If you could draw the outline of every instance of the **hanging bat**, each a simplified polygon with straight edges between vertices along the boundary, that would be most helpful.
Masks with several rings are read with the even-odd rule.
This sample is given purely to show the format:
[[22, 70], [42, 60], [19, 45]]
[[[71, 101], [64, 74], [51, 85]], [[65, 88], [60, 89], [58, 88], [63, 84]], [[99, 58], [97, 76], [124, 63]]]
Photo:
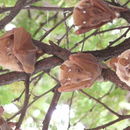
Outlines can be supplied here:
[[122, 82], [125, 82], [129, 87], [130, 85], [130, 49], [127, 50], [122, 53], [117, 57], [111, 59], [107, 64], [107, 65], [113, 69], [113, 71], [114, 69], [116, 73], [119, 78]]
[[74, 54], [70, 55], [69, 60], [66, 61], [61, 65], [60, 69], [59, 81], [60, 79], [61, 87], [57, 90], [60, 92], [67, 92], [76, 90], [81, 89], [88, 87], [90, 87], [99, 76], [101, 76], [102, 67], [101, 66], [98, 62], [96, 58], [93, 55], [89, 54], [79, 53], [78, 54]]
[[106, 2], [102, 0], [81, 0], [75, 7], [73, 11], [73, 15], [74, 25], [78, 26], [78, 31], [77, 29], [76, 34], [80, 34], [90, 31], [90, 30], [98, 28], [103, 25], [106, 24], [106, 23], [111, 21], [115, 18], [119, 17], [119, 14], [120, 12], [128, 10], [127, 8], [119, 7], [111, 5]]
[[24, 28], [20, 27], [21, 28], [16, 28], [12, 30], [7, 32], [6, 34], [1, 37], [0, 38], [0, 65], [4, 67], [5, 68], [16, 71], [26, 72], [27, 73], [31, 73], [33, 72], [35, 68], [36, 58], [36, 54], [38, 50], [38, 48], [33, 44], [31, 36]]

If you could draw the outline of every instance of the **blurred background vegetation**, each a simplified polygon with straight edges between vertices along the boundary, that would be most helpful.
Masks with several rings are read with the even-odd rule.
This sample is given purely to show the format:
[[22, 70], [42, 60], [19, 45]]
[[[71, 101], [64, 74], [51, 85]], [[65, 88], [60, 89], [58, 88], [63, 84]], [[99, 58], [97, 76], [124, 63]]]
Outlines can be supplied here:
[[[91, 99], [88, 98], [78, 91], [73, 92], [62, 93], [60, 100], [53, 114], [49, 130], [67, 130], [68, 122], [70, 122], [70, 126], [69, 130], [82, 130], [85, 128], [90, 128], [98, 126], [106, 123], [117, 118], [113, 115], [102, 106]], [[35, 10], [27, 9], [23, 9], [13, 20], [12, 22], [5, 26], [4, 30], [0, 30], [0, 35], [9, 30], [15, 27], [24, 27], [27, 31], [31, 33], [33, 39], [39, 40], [45, 33], [45, 31], [50, 29], [56, 25], [61, 19], [63, 19], [67, 12], [59, 11], [60, 12], [54, 11]], [[113, 41], [123, 34], [126, 30], [126, 28], [122, 29], [118, 29], [90, 37], [85, 42], [81, 42], [85, 36], [86, 37], [96, 30], [92, 30], [84, 35], [77, 36], [75, 33], [75, 28], [72, 28], [68, 33], [68, 38], [64, 37], [59, 44], [60, 47], [66, 48], [74, 52], [90, 50], [99, 50], [104, 48], [108, 46], [110, 41]], [[117, 112], [126, 114], [130, 114], [130, 103], [129, 99], [130, 93], [117, 87], [111, 82], [97, 82], [90, 88], [86, 88], [85, 91], [91, 95], [97, 98], [101, 98], [104, 103]], [[52, 98], [53, 92], [50, 92], [40, 98], [29, 107], [23, 124], [22, 125], [22, 130], [41, 130], [42, 126], [42, 122], [50, 104]], [[5, 111], [4, 116], [6, 119], [10, 117], [19, 110], [23, 102], [24, 96], [23, 94], [19, 101], [13, 102], [24, 90], [24, 82], [16, 82], [9, 85], [1, 86], [0, 89], [0, 104], [4, 107]], [[59, 71], [59, 66], [56, 66], [50, 73], [42, 72], [38, 73], [32, 77], [31, 81], [31, 87], [30, 91], [31, 95], [30, 102], [34, 100], [38, 96], [53, 88], [56, 84], [55, 77], [57, 80]], [[63, 37], [66, 32], [66, 25], [69, 29], [73, 24], [72, 17], [69, 17], [66, 22], [61, 24], [50, 33], [42, 42], [48, 43], [49, 40], [51, 40], [58, 45], [59, 40]], [[70, 7], [74, 6], [78, 0], [40, 0], [32, 5], [39, 6], [49, 6]], [[121, 19], [115, 19], [112, 23], [108, 23], [100, 28], [100, 31], [118, 27], [123, 26], [128, 24], [125, 20]], [[107, 130], [122, 130], [130, 124], [130, 120], [124, 120], [113, 125], [105, 129]], [[16, 0], [0, 0], [0, 7], [10, 7], [15, 6]], [[1, 19], [9, 13], [7, 12], [0, 14]], [[124, 4], [127, 0], [119, 0], [120, 4]], [[126, 38], [123, 38], [116, 43], [117, 45]], [[17, 115], [12, 121], [17, 121], [18, 117]], [[53, 20], [49, 20], [49, 19], [54, 16]], [[44, 57], [49, 57], [49, 55], [45, 55]], [[38, 32], [36, 32], [38, 28], [40, 28]], [[36, 77], [40, 75], [39, 79]], [[128, 33], [127, 36], [128, 37], [130, 33]], [[78, 42], [79, 44], [75, 46]]]

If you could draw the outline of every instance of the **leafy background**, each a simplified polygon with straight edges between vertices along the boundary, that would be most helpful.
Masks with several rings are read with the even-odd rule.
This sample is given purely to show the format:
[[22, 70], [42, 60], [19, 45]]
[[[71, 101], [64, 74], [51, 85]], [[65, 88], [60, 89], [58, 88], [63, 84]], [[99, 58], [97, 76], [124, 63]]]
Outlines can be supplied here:
[[[85, 128], [90, 128], [98, 126], [106, 123], [117, 118], [113, 115], [102, 106], [91, 99], [88, 98], [82, 94], [78, 91], [74, 92], [62, 93], [60, 100], [53, 114], [49, 130], [67, 130], [68, 122], [70, 122], [70, 126], [69, 130], [82, 130]], [[33, 38], [34, 39], [38, 40], [44, 35], [45, 31], [50, 29], [57, 23], [65, 17], [63, 12], [36, 10], [25, 10], [23, 9], [11, 23], [8, 24], [0, 33], [1, 35], [6, 31], [14, 27], [23, 27], [30, 32]], [[92, 30], [84, 35], [77, 36], [75, 33], [75, 29], [73, 27], [68, 33], [68, 40], [66, 37], [62, 39], [59, 46], [71, 50], [73, 47], [72, 52], [76, 52], [84, 50], [99, 50], [104, 48], [108, 46], [110, 41], [113, 41], [123, 34], [127, 29], [115, 30], [111, 31], [94, 36], [90, 37], [84, 42], [82, 42], [75, 47], [74, 46], [81, 41], [85, 37], [89, 36], [89, 35], [96, 30]], [[91, 95], [97, 98], [102, 98], [103, 102], [115, 111], [121, 113], [130, 114], [130, 108], [129, 97], [130, 93], [117, 87], [111, 82], [97, 82], [90, 88], [86, 88], [85, 91]], [[54, 92], [50, 92], [40, 98], [33, 104], [29, 107], [23, 124], [22, 125], [22, 130], [40, 130], [42, 127], [42, 122], [50, 104]], [[13, 102], [24, 90], [24, 86], [23, 82], [16, 82], [9, 85], [1, 86], [0, 89], [0, 104], [4, 107], [5, 111], [4, 116], [6, 119], [10, 117], [19, 110], [23, 102], [24, 94], [19, 101]], [[52, 69], [49, 75], [45, 72], [38, 73], [32, 77], [31, 88], [30, 90], [31, 96], [30, 102], [38, 96], [53, 88], [56, 84], [54, 77], [58, 79], [59, 66]], [[41, 0], [32, 5], [39, 6], [53, 6], [68, 7], [72, 7], [76, 4], [77, 0], [49, 0], [45, 1]], [[42, 42], [48, 43], [49, 39], [57, 43], [62, 36], [66, 33], [65, 23], [62, 23], [49, 34]], [[100, 31], [113, 28], [118, 27], [122, 25], [129, 25], [126, 21], [122, 19], [115, 19], [112, 23], [108, 23], [100, 28]], [[130, 124], [130, 120], [124, 120], [113, 125], [105, 129], [107, 130], [122, 130]], [[14, 6], [17, 0], [0, 0], [0, 7], [7, 7]], [[73, 26], [72, 17], [70, 17], [65, 21], [68, 27]], [[7, 12], [0, 14], [1, 19], [9, 13]], [[57, 12], [58, 14], [53, 20], [49, 21], [49, 18], [55, 15]], [[39, 29], [37, 34], [36, 31], [45, 21], [47, 23]], [[121, 5], [126, 2], [126, 0], [120, 0]], [[116, 43], [117, 45], [126, 38], [123, 38]], [[41, 74], [40, 81], [35, 77]], [[18, 117], [16, 116], [12, 121], [17, 121]], [[48, 58], [48, 55], [43, 56]], [[130, 36], [128, 32], [127, 37]], [[72, 99], [72, 104], [70, 103]]]

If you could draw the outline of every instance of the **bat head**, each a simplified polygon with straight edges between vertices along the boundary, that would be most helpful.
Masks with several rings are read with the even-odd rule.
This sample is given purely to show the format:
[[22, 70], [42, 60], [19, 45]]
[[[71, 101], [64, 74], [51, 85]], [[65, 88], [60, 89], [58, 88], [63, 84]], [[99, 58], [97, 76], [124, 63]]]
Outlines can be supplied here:
[[109, 63], [110, 67], [113, 67], [116, 72], [117, 75], [122, 82], [125, 82], [129, 87], [130, 85], [130, 49], [129, 49], [125, 51], [116, 58], [112, 59], [108, 62], [111, 62]]
[[77, 53], [79, 54], [74, 54], [69, 57], [69, 60], [65, 61], [61, 66], [61, 68], [59, 78], [61, 85], [61, 86], [58, 90], [61, 92], [73, 91], [75, 90], [82, 89], [86, 87], [90, 87], [93, 83], [101, 74], [101, 67], [98, 63], [96, 59], [93, 55], [89, 54]]

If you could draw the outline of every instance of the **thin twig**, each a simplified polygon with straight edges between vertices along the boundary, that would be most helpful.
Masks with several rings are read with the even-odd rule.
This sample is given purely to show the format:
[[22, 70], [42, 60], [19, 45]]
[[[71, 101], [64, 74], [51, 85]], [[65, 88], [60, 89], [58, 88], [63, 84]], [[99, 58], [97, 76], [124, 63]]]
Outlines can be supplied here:
[[56, 14], [55, 14], [47, 19], [45, 22], [41, 23], [38, 29], [34, 32], [33, 37], [35, 37], [38, 32], [42, 29], [42, 27], [50, 21], [56, 18], [58, 14], [57, 12]]
[[[83, 41], [81, 49], [81, 53], [83, 51], [85, 43], [85, 41]], [[85, 38], [85, 33], [83, 36], [84, 40]]]
[[[88, 113], [89, 115], [91, 111], [92, 113], [93, 109], [97, 106], [97, 102], [96, 104], [92, 106], [93, 107], [89, 109], [86, 113], [87, 114], [85, 114], [79, 119], [77, 120], [79, 121], [77, 121], [70, 126], [74, 126], [81, 121], [86, 117], [87, 117]], [[106, 93], [102, 96], [97, 99], [100, 100], [101, 100], [110, 94], [112, 90], [113, 86], [113, 84], [110, 89], [109, 89], [107, 93]]]
[[73, 25], [69, 27], [68, 28], [68, 32], [64, 32], [66, 33], [59, 39], [57, 39], [57, 42], [58, 46], [59, 46], [61, 42], [66, 36], [69, 31], [70, 33], [70, 30], [75, 26]]
[[[55, 110], [60, 97], [61, 93], [58, 92], [57, 89], [56, 89], [53, 96], [50, 106], [47, 112], [43, 121], [43, 125], [42, 130], [48, 130], [49, 124], [54, 110]], [[59, 86], [59, 85], [58, 84], [58, 86]]]
[[69, 130], [70, 126], [71, 126], [70, 121], [71, 108], [73, 101], [74, 96], [74, 92], [72, 92], [72, 95], [70, 99], [69, 109], [69, 113], [68, 117], [69, 117], [68, 123], [68, 127], [67, 130]]
[[126, 0], [128, 1], [126, 2], [121, 6], [125, 7], [130, 1], [130, 0]]
[[67, 7], [69, 8], [65, 7], [67, 8], [57, 7], [44, 7], [34, 6], [30, 6], [25, 8], [26, 9], [34, 9], [38, 10], [51, 11], [68, 11], [66, 12], [70, 11], [69, 12], [73, 11], [73, 7]]
[[43, 35], [40, 39], [41, 42], [45, 37], [46, 37], [57, 27], [69, 17], [73, 14], [71, 12], [70, 14], [60, 21], [53, 27]]
[[118, 117], [122, 116], [121, 115], [115, 112], [110, 108], [99, 100], [90, 95], [82, 90], [79, 91], [88, 97], [94, 100], [98, 103], [105, 107], [106, 109]]
[[83, 129], [86, 130], [98, 130], [102, 129], [107, 128], [107, 127], [112, 125], [123, 120], [128, 119], [130, 118], [130, 115], [123, 115], [117, 119], [103, 125], [99, 126], [95, 128], [87, 129]]
[[18, 121], [16, 125], [16, 129], [19, 129], [23, 121], [26, 114], [27, 108], [29, 101], [29, 96], [30, 98], [29, 91], [29, 82], [30, 84], [29, 79], [30, 76], [29, 75], [25, 82], [25, 97], [23, 107], [21, 110], [21, 114]]
[[24, 94], [25, 90], [25, 88], [20, 95], [20, 96], [16, 98], [11, 102], [14, 102], [19, 101], [23, 94]]
[[118, 29], [121, 29], [130, 28], [129, 24], [128, 26], [122, 26], [110, 29], [102, 30], [104, 31], [99, 31], [97, 30], [93, 32], [93, 33], [86, 37], [82, 40], [76, 43], [75, 44], [70, 50], [72, 51], [74, 49], [79, 45], [90, 38], [90, 37], [95, 36], [99, 34], [105, 33], [111, 31]]
[[128, 28], [120, 37], [113, 41], [109, 42], [110, 43], [108, 47], [112, 46], [112, 45], [124, 37], [126, 37], [127, 33], [129, 32], [130, 28]]
[[38, 96], [35, 96], [34, 100], [29, 103], [28, 107], [29, 107], [39, 99], [44, 96], [51, 92], [58, 87], [56, 86], [52, 88], [42, 94]]
[[[48, 93], [52, 91], [57, 87], [54, 87], [49, 90], [38, 96], [35, 96], [34, 100], [32, 101], [28, 104], [28, 108], [39, 99], [44, 96], [48, 94]], [[14, 115], [7, 119], [7, 121], [9, 121], [14, 118], [21, 113], [22, 109], [21, 110], [14, 114]]]
[[[66, 41], [67, 47], [65, 48], [69, 49], [69, 34], [68, 36], [69, 31], [68, 30], [69, 28], [67, 24], [67, 21], [65, 19], [64, 24], [65, 22], [66, 34]], [[66, 12], [63, 12], [64, 18], [66, 17]]]
[[0, 21], [0, 29], [3, 29], [5, 25], [9, 23], [20, 11], [25, 4], [27, 0], [20, 0], [16, 3], [15, 7], [13, 7], [11, 11], [8, 16], [7, 16], [1, 20]]

